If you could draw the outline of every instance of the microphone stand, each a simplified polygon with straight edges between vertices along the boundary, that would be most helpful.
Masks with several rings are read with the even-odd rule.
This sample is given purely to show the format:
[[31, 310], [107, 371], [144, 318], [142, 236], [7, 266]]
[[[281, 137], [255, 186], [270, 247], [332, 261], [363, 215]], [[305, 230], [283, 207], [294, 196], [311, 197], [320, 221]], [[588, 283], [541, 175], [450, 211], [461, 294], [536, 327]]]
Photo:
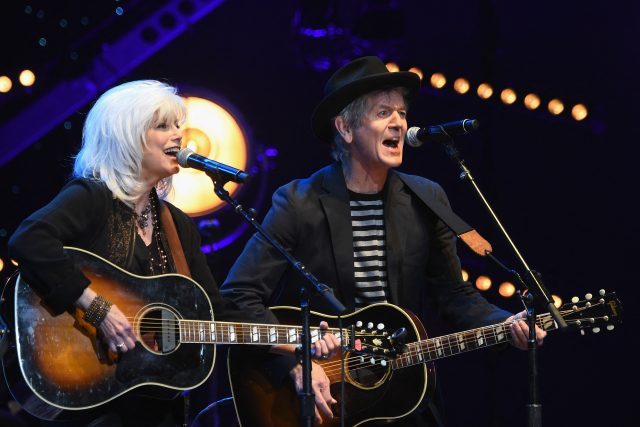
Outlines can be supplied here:
[[528, 427], [540, 427], [542, 406], [539, 401], [537, 350], [537, 344], [535, 332], [536, 318], [534, 299], [547, 308], [554, 319], [560, 330], [565, 330], [567, 325], [554, 304], [551, 296], [534, 270], [530, 269], [520, 252], [483, 194], [454, 144], [454, 139], [450, 136], [448, 141], [442, 143], [448, 156], [453, 160], [457, 162], [460, 168], [460, 179], [465, 179], [469, 181], [479, 196], [510, 245], [525, 270], [524, 282], [518, 273], [507, 268], [494, 257], [491, 252], [486, 251], [486, 255], [495, 262], [516, 276], [518, 282], [531, 292], [521, 297], [527, 311], [529, 331], [528, 344], [527, 348], [529, 365], [529, 397], [530, 401], [527, 405]]
[[309, 305], [310, 289], [321, 295], [337, 315], [344, 313], [346, 308], [334, 295], [328, 286], [319, 282], [317, 278], [307, 270], [303, 264], [288, 253], [255, 219], [255, 211], [250, 208], [248, 212], [222, 187], [230, 180], [224, 179], [218, 174], [212, 172], [209, 176], [213, 181], [216, 195], [233, 207], [235, 212], [239, 214], [249, 223], [276, 249], [286, 258], [289, 263], [307, 279], [306, 285], [300, 288], [300, 304], [302, 317], [301, 348], [295, 350], [303, 369], [303, 386], [300, 394], [301, 402], [301, 427], [312, 427], [315, 416], [315, 399], [311, 384], [311, 369], [310, 326], [309, 322], [310, 312]]

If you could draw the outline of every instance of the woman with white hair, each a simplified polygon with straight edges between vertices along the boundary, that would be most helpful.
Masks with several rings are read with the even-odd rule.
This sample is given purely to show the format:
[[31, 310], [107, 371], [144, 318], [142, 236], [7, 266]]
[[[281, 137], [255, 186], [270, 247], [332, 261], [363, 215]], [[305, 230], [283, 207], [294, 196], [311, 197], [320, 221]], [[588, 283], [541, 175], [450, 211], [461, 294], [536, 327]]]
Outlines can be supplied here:
[[[92, 288], [90, 279], [73, 263], [64, 247], [71, 246], [87, 250], [137, 276], [150, 276], [179, 272], [185, 261], [192, 278], [206, 291], [218, 320], [246, 319], [248, 313], [241, 313], [234, 304], [220, 297], [214, 278], [200, 249], [200, 237], [191, 219], [179, 209], [162, 200], [171, 191], [171, 176], [180, 170], [175, 156], [181, 145], [182, 127], [186, 117], [186, 107], [175, 88], [159, 81], [145, 80], [125, 83], [110, 89], [99, 98], [89, 112], [84, 126], [82, 146], [75, 159], [73, 178], [53, 200], [23, 221], [10, 240], [9, 247], [11, 257], [19, 263], [21, 276], [41, 297], [42, 302], [54, 316], [78, 308], [84, 312], [84, 321], [96, 328], [100, 344], [119, 357], [136, 350], [138, 338], [130, 321], [116, 304]], [[181, 399], [174, 399], [171, 405], [154, 399], [127, 395], [80, 413], [80, 419], [64, 425], [116, 426], [172, 426], [182, 421]], [[177, 252], [168, 222], [174, 225], [173, 237], [177, 234], [180, 248]]]

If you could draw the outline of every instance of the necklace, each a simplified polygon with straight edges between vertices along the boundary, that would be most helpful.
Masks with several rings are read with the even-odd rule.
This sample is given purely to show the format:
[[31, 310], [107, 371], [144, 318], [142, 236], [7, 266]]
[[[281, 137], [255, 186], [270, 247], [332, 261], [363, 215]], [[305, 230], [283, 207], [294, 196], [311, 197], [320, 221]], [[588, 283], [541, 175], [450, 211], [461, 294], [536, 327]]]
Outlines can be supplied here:
[[155, 240], [158, 259], [154, 256], [153, 251], [149, 250], [149, 267], [151, 275], [160, 274], [164, 274], [169, 272], [168, 256], [163, 248], [162, 242], [162, 238], [156, 202], [156, 196], [152, 193], [149, 198], [150, 202], [148, 206], [150, 215], [152, 221], [153, 231], [153, 236], [152, 240]]
[[141, 230], [144, 230], [147, 226], [149, 222], [149, 218], [151, 211], [151, 202], [152, 196], [150, 193], [147, 203], [144, 208], [140, 214], [135, 214], [136, 218], [136, 222], [138, 226]]

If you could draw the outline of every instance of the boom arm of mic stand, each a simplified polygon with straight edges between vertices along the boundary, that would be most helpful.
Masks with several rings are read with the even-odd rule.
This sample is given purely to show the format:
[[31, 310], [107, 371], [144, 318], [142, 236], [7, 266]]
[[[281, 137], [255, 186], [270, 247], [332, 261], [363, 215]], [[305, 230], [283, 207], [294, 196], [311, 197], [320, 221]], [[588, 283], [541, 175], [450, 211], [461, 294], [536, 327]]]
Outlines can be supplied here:
[[524, 280], [527, 286], [539, 301], [541, 301], [548, 310], [558, 325], [559, 329], [564, 330], [567, 328], [567, 324], [555, 306], [553, 300], [548, 291], [533, 271], [531, 270], [511, 238], [482, 192], [478, 186], [469, 169], [468, 169], [451, 139], [449, 143], [444, 144], [447, 155], [453, 160], [457, 162], [461, 170], [460, 179], [467, 179], [471, 184], [479, 196], [510, 245], [519, 260], [525, 269], [526, 272]]

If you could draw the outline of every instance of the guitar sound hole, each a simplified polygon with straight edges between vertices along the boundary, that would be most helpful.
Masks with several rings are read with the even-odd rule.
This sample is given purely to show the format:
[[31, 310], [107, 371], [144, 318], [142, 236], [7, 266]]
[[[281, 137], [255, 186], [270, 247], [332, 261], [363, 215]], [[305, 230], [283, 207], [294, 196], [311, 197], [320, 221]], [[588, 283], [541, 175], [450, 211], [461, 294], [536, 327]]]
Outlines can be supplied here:
[[352, 357], [354, 356], [348, 358], [349, 362], [347, 372], [350, 382], [363, 388], [375, 388], [384, 382], [390, 371], [388, 366], [383, 366], [381, 363], [381, 359], [375, 357], [375, 363], [371, 363], [371, 357]]
[[166, 354], [170, 353], [176, 349], [179, 343], [179, 325], [177, 316], [174, 312], [163, 307], [157, 307], [147, 310], [141, 317], [139, 323], [139, 335], [142, 345], [152, 352], [159, 354]]

